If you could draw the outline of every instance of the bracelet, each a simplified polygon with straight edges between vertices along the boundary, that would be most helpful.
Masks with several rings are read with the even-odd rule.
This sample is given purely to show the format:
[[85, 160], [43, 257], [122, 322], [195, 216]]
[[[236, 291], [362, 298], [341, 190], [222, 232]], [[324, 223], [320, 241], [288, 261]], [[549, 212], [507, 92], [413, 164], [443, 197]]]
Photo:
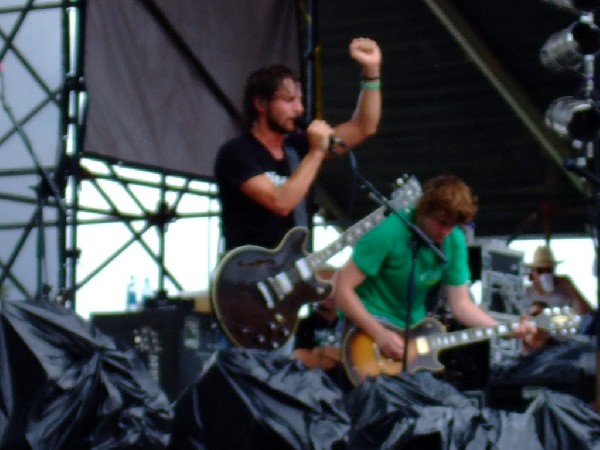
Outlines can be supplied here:
[[366, 76], [364, 75], [360, 78], [364, 81], [373, 81], [380, 80], [381, 76], [380, 75], [374, 76]]
[[361, 89], [369, 90], [373, 90], [380, 89], [381, 85], [381, 84], [380, 80], [372, 81], [365, 81], [361, 80], [360, 85]]

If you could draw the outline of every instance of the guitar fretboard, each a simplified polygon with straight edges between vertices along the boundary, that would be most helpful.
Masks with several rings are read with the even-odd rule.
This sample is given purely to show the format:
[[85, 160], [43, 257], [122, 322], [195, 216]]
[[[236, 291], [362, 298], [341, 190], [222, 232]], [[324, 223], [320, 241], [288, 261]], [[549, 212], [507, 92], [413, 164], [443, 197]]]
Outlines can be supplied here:
[[352, 245], [361, 237], [384, 219], [388, 208], [396, 211], [408, 207], [423, 193], [420, 185], [414, 177], [409, 177], [403, 184], [387, 204], [380, 207], [358, 222], [351, 226], [334, 241], [320, 251], [305, 256], [294, 261], [293, 265], [287, 270], [277, 273], [265, 280], [257, 283], [257, 287], [265, 299], [268, 305], [274, 305], [272, 290], [278, 300], [282, 300], [290, 293], [299, 282], [309, 280], [318, 269], [324, 266], [325, 262], [348, 246]]
[[350, 227], [336, 240], [321, 250], [306, 257], [305, 259], [313, 271], [323, 266], [324, 263], [332, 257], [339, 253], [347, 246], [352, 245], [366, 233], [385, 218], [386, 207], [381, 207]]
[[419, 340], [425, 339], [429, 348], [427, 351], [451, 348], [476, 342], [479, 342], [498, 337], [506, 336], [510, 334], [513, 328], [517, 326], [519, 322], [503, 323], [490, 327], [470, 328], [453, 332], [437, 334], [435, 335], [417, 337], [417, 346], [419, 349]]
[[[498, 337], [508, 336], [519, 324], [519, 320], [499, 323], [498, 325], [489, 327], [469, 328], [453, 332], [425, 335], [420, 336], [415, 338], [418, 352], [423, 353], [445, 349], [482, 341]], [[561, 308], [545, 308], [542, 313], [529, 319], [532, 322], [540, 329], [542, 329], [554, 336], [566, 336], [574, 334], [578, 332], [580, 321], [580, 317], [574, 314], [568, 306]]]
[[[323, 266], [324, 263], [332, 257], [339, 253], [347, 246], [353, 245], [362, 236], [369, 231], [386, 217], [387, 206], [380, 207], [358, 222], [351, 226], [333, 242], [321, 250], [309, 255], [305, 258], [306, 264], [314, 271]], [[397, 190], [396, 195], [389, 200], [389, 205], [392, 209], [397, 210], [403, 209], [413, 204], [422, 195], [422, 190], [418, 181], [413, 177], [403, 180], [403, 185]]]

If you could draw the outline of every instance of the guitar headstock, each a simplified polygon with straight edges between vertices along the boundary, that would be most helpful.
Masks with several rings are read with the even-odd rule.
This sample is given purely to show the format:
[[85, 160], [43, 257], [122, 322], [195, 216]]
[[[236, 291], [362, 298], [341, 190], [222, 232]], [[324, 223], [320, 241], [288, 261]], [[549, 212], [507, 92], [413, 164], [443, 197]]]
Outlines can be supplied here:
[[422, 188], [415, 176], [404, 175], [403, 177], [396, 179], [395, 184], [396, 188], [391, 195], [389, 202], [393, 209], [398, 210], [407, 208], [413, 205], [422, 194]]
[[540, 314], [533, 317], [532, 320], [538, 328], [545, 330], [556, 336], [576, 334], [579, 329], [581, 317], [573, 312], [571, 307], [550, 307], [548, 308], [544, 308]]

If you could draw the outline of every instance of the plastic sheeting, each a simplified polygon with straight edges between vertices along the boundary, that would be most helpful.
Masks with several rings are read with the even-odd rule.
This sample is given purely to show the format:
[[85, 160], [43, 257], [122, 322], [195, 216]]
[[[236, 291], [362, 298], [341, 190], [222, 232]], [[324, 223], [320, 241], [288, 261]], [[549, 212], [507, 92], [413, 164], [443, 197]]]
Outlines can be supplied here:
[[577, 382], [584, 377], [594, 376], [596, 369], [596, 346], [595, 339], [582, 336], [577, 337], [557, 344], [544, 347], [536, 351], [521, 356], [511, 364], [492, 366], [490, 373], [490, 383], [495, 384], [556, 384], [570, 382]]
[[[483, 449], [513, 450], [517, 449], [538, 450], [600, 449], [600, 415], [583, 402], [573, 396], [549, 391], [542, 392], [523, 413], [487, 408], [478, 408], [450, 385], [433, 378], [429, 373], [421, 373], [414, 376], [392, 377], [380, 377], [362, 384], [351, 393], [347, 401], [347, 410], [354, 420], [348, 448], [355, 449], [405, 448], [405, 446], [428, 444], [426, 448], [478, 450]], [[437, 441], [436, 447], [430, 444]]]
[[491, 449], [565, 450], [580, 449], [600, 449], [600, 415], [585, 403], [570, 395], [549, 391], [541, 392], [524, 413], [474, 406], [471, 400], [450, 385], [426, 373], [396, 377], [381, 376], [367, 381], [344, 395], [320, 370], [307, 370], [302, 364], [268, 352], [234, 349], [215, 353], [194, 385], [190, 386], [175, 404], [172, 449], [276, 449], [409, 449], [413, 448], [470, 450]]
[[541, 390], [551, 390], [569, 394], [589, 403], [595, 401], [596, 367], [596, 349], [595, 338], [584, 336], [578, 336], [557, 344], [544, 347], [530, 353], [507, 358], [500, 364], [493, 364], [490, 368], [490, 374], [488, 382], [489, 401], [497, 407], [502, 407], [520, 412], [524, 411], [529, 403], [529, 399]]
[[174, 414], [166, 396], [151, 377], [135, 351], [118, 349], [113, 340], [97, 331], [72, 312], [47, 301], [1, 301], [0, 307], [0, 449], [72, 449], [167, 448], [170, 441], [170, 428]]
[[350, 419], [344, 410], [341, 390], [321, 371], [309, 371], [300, 363], [279, 355], [256, 350], [234, 349], [216, 352], [205, 365], [204, 370], [197, 382], [185, 391], [175, 405], [176, 419], [173, 426], [172, 449], [283, 449], [290, 448], [324, 450], [345, 448], [345, 440], [350, 428]]
[[[233, 349], [215, 352], [193, 385], [189, 386], [172, 407], [135, 352], [119, 350], [114, 342], [69, 311], [48, 302], [3, 301], [0, 307], [0, 449], [118, 449], [122, 448], [227, 450], [232, 449], [290, 449], [333, 450], [417, 448], [458, 450], [503, 449], [553, 450], [600, 449], [600, 415], [585, 402], [571, 395], [548, 390], [540, 392], [523, 413], [477, 406], [459, 390], [427, 373], [370, 379], [345, 393], [321, 370], [309, 370], [301, 363], [278, 354], [255, 350]], [[533, 355], [525, 358], [521, 369], [513, 369], [513, 379], [523, 380], [539, 371]], [[574, 356], [573, 348], [557, 346], [535, 356], [545, 355], [556, 364]], [[568, 364], [587, 373], [589, 362], [586, 358], [581, 364], [571, 359]], [[555, 366], [556, 376], [563, 377], [569, 373]]]

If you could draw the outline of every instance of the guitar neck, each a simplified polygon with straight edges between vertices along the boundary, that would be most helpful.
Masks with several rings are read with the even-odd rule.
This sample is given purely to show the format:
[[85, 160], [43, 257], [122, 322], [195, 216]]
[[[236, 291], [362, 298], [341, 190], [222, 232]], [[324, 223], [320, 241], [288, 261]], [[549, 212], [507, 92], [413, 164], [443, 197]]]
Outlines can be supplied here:
[[[452, 348], [472, 343], [485, 341], [497, 337], [508, 336], [519, 323], [518, 321], [510, 323], [501, 323], [495, 326], [489, 327], [468, 328], [463, 330], [452, 332], [417, 337], [417, 346], [421, 345], [427, 345], [430, 350], [439, 350]], [[422, 342], [421, 339], [427, 340]]]
[[334, 241], [321, 250], [312, 254], [308, 255], [305, 259], [313, 271], [322, 266], [328, 260], [343, 250], [347, 246], [351, 246], [386, 217], [386, 207], [382, 206], [374, 211], [364, 218], [350, 227], [344, 232]]
[[[519, 325], [520, 321], [518, 317], [513, 320], [499, 323], [498, 325], [490, 327], [469, 328], [453, 332], [427, 335], [416, 337], [417, 345], [421, 344], [423, 348], [427, 347], [437, 350], [449, 348], [490, 339], [496, 337], [509, 336], [513, 329]], [[544, 330], [554, 336], [565, 336], [577, 334], [580, 322], [580, 317], [574, 314], [569, 306], [561, 308], [545, 308], [542, 313], [530, 318], [529, 321], [533, 322], [538, 328]], [[421, 339], [427, 339], [423, 342]]]

